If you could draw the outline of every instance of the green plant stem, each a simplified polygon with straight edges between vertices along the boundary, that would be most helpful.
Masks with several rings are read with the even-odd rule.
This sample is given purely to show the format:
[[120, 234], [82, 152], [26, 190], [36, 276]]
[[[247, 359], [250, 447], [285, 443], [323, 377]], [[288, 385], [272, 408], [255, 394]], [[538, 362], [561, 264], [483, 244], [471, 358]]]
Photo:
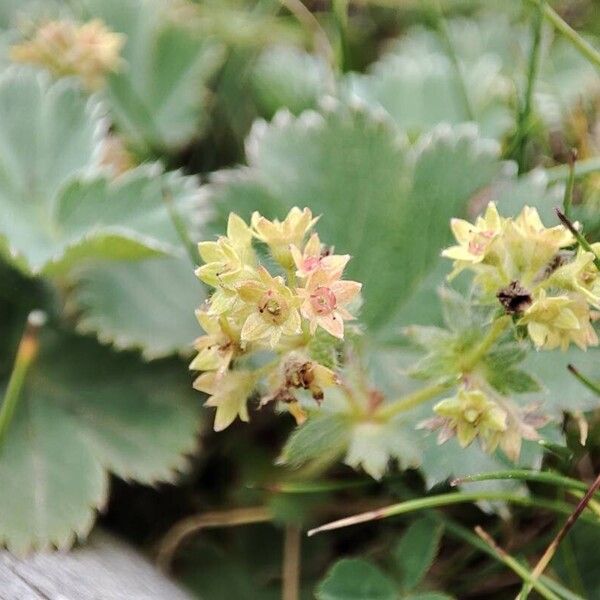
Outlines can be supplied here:
[[45, 321], [45, 314], [39, 311], [33, 311], [28, 317], [26, 326], [18, 347], [14, 364], [0, 410], [0, 448], [4, 440], [22, 394], [22, 390], [28, 370], [35, 359], [39, 350], [38, 331]]
[[422, 388], [380, 408], [375, 414], [375, 418], [385, 421], [399, 413], [407, 411], [435, 397], [456, 385], [456, 381], [452, 380], [435, 384]]
[[576, 49], [589, 61], [600, 68], [600, 52], [584, 39], [569, 25], [561, 18], [559, 14], [546, 3], [545, 0], [527, 0], [532, 4], [537, 5], [542, 11], [544, 16], [554, 27], [558, 31], [573, 44]]
[[495, 320], [484, 338], [471, 352], [467, 354], [465, 358], [461, 363], [461, 369], [463, 373], [469, 373], [480, 361], [484, 357], [494, 344], [502, 335], [511, 323], [511, 319], [507, 314]]
[[[443, 524], [446, 532], [452, 536], [465, 542], [484, 553], [506, 565], [503, 559], [482, 539], [463, 526], [446, 516], [436, 511], [431, 511], [432, 517], [438, 522]], [[548, 589], [555, 593], [561, 598], [565, 600], [584, 600], [582, 597], [572, 592], [556, 582], [542, 575], [539, 581], [535, 582], [539, 585], [535, 589], [540, 592], [540, 583], [543, 588]], [[531, 572], [523, 565], [515, 559], [515, 563], [511, 566], [507, 565], [511, 568], [525, 581], [533, 579]]]
[[594, 263], [596, 268], [600, 270], [600, 258], [596, 254], [589, 243], [583, 235], [577, 230], [573, 224], [559, 209], [555, 209], [556, 214], [563, 225], [572, 233], [575, 238], [577, 242], [584, 250], [593, 254], [595, 258], [594, 259]]
[[[600, 157], [594, 157], [578, 161], [574, 166], [574, 178], [577, 179], [596, 172], [600, 172]], [[567, 164], [568, 165], [560, 165], [546, 169], [545, 172], [548, 183], [551, 184], [566, 180], [570, 177], [571, 170], [571, 166]]]
[[433, 10], [436, 28], [441, 39], [445, 47], [446, 53], [451, 62], [456, 75], [456, 86], [461, 99], [467, 120], [474, 121], [476, 120], [474, 112], [468, 94], [468, 90], [460, 63], [450, 36], [443, 10], [439, 0], [433, 0]]
[[594, 393], [600, 397], [600, 384], [594, 382], [586, 376], [581, 373], [573, 364], [569, 364], [567, 368], [579, 381]]
[[332, 8], [335, 21], [337, 26], [339, 39], [337, 54], [337, 64], [340, 72], [345, 72], [349, 67], [349, 48], [347, 31], [348, 27], [348, 0], [332, 0]]
[[[375, 417], [385, 421], [399, 413], [407, 411], [437, 396], [443, 392], [453, 387], [457, 384], [457, 380], [450, 379], [446, 381], [424, 387], [383, 406], [375, 413]], [[507, 328], [511, 321], [509, 316], [502, 316], [494, 321], [487, 334], [475, 348], [469, 353], [465, 357], [461, 364], [461, 372], [464, 374], [469, 373], [485, 355]]]
[[[540, 508], [567, 515], [571, 514], [571, 507], [564, 503], [545, 499], [513, 494], [509, 492], [496, 492], [482, 491], [480, 492], [461, 492], [436, 495], [403, 502], [338, 520], [313, 529], [308, 532], [309, 536], [324, 531], [328, 531], [358, 524], [431, 508], [466, 503], [484, 501], [500, 501], [523, 506]], [[600, 526], [600, 519], [585, 516], [586, 520]]]
[[563, 203], [564, 214], [568, 219], [572, 219], [572, 206], [575, 177], [575, 167], [577, 154], [576, 150], [572, 150], [569, 157], [569, 174], [565, 188]]
[[520, 577], [521, 579], [534, 587], [541, 596], [547, 600], [562, 600], [560, 597], [538, 581], [514, 558], [504, 550], [494, 541], [492, 537], [479, 526], [476, 526], [475, 531], [485, 544], [487, 544], [497, 559], [508, 567]]
[[523, 104], [518, 116], [517, 131], [516, 138], [514, 143], [516, 147], [516, 158], [520, 175], [525, 171], [525, 156], [528, 134], [530, 129], [532, 113], [535, 84], [539, 68], [541, 43], [541, 35], [543, 19], [542, 5], [540, 3], [537, 7], [532, 25], [533, 40], [529, 60], [527, 76], [527, 85]]
[[[555, 554], [561, 542], [572, 528], [592, 499], [593, 497], [600, 488], [600, 476], [599, 474], [587, 491], [551, 542], [531, 573], [536, 581], [551, 561]], [[517, 600], [526, 600], [533, 586], [530, 581], [524, 585]]]
[[523, 469], [505, 470], [470, 475], [454, 479], [451, 483], [452, 486], [457, 486], [466, 483], [487, 481], [494, 480], [515, 480], [528, 481], [547, 484], [560, 488], [579, 490], [584, 492], [589, 488], [585, 483], [569, 477], [549, 472], [539, 472]]

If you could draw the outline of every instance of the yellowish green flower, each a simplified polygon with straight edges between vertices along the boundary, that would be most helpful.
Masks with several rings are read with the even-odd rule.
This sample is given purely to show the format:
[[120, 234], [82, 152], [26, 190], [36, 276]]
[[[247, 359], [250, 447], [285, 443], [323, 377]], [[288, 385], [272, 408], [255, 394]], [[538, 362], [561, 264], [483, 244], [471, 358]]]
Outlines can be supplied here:
[[578, 292], [584, 295], [589, 303], [596, 307], [600, 307], [600, 279], [598, 270], [594, 263], [595, 257], [594, 253], [579, 248], [574, 259], [559, 267], [553, 271], [544, 284], [545, 286], [561, 288], [573, 292]]
[[516, 219], [507, 221], [503, 238], [505, 247], [510, 257], [509, 264], [512, 279], [517, 279], [527, 287], [547, 269], [561, 249], [574, 244], [575, 240], [572, 234], [562, 224], [548, 229], [543, 224], [536, 209], [525, 206]]
[[238, 417], [245, 422], [249, 421], [247, 401], [253, 391], [256, 384], [256, 376], [252, 371], [242, 370], [233, 370], [220, 374], [215, 371], [208, 371], [201, 374], [194, 382], [194, 388], [211, 396], [204, 405], [216, 408], [214, 431], [221, 431], [226, 428]]
[[347, 310], [346, 305], [352, 301], [360, 292], [362, 284], [354, 281], [347, 281], [336, 279], [331, 280], [324, 271], [317, 271], [307, 279], [305, 288], [300, 288], [298, 292], [302, 299], [301, 313], [309, 322], [309, 328], [312, 335], [319, 326], [335, 337], [342, 339], [344, 334], [344, 320], [353, 320], [354, 316]]
[[320, 270], [325, 272], [332, 279], [339, 279], [341, 276], [346, 265], [350, 259], [350, 255], [336, 255], [325, 253], [317, 234], [315, 233], [310, 238], [302, 251], [296, 246], [291, 246], [290, 250], [297, 270], [296, 275], [302, 278], [306, 278]]
[[446, 427], [454, 431], [461, 447], [466, 447], [472, 443], [474, 439], [478, 437], [485, 451], [492, 452], [497, 448], [507, 427], [507, 414], [500, 406], [480, 390], [469, 390], [461, 388], [456, 396], [442, 400], [434, 408], [435, 413], [446, 421]]
[[[204, 282], [213, 287], [223, 287], [231, 289], [234, 285], [254, 276], [255, 256], [251, 243], [252, 239], [252, 234], [250, 229], [239, 216], [231, 212], [228, 222], [227, 237], [222, 236], [216, 241], [207, 241], [198, 243], [198, 249], [201, 259], [206, 263], [196, 270], [196, 275]], [[232, 303], [235, 299], [235, 294], [226, 294]]]
[[598, 338], [590, 322], [590, 311], [587, 302], [580, 296], [575, 295], [547, 296], [546, 291], [542, 289], [534, 302], [525, 312], [518, 323], [527, 326], [528, 333], [536, 347], [551, 350], [559, 347], [563, 350], [567, 349], [571, 342], [585, 350], [589, 345], [598, 345]]
[[95, 19], [80, 25], [68, 20], [50, 21], [40, 26], [30, 40], [12, 46], [10, 56], [13, 61], [38, 65], [46, 68], [58, 77], [74, 75], [80, 77], [87, 88], [95, 91], [104, 85], [107, 73], [118, 71], [123, 63], [120, 54], [126, 38], [121, 34], [110, 31], [101, 20]]
[[290, 249], [291, 246], [301, 246], [305, 236], [318, 220], [319, 217], [313, 218], [312, 212], [307, 207], [302, 210], [294, 206], [283, 221], [275, 220], [271, 221], [262, 216], [257, 212], [253, 213], [251, 222], [254, 235], [269, 246], [274, 258], [286, 269], [293, 269], [294, 263]]
[[286, 285], [281, 277], [273, 277], [262, 266], [257, 269], [258, 279], [246, 282], [240, 285], [237, 291], [240, 298], [248, 305], [249, 313], [244, 322], [241, 333], [241, 339], [242, 343], [265, 340], [274, 350], [283, 335], [289, 336], [301, 334], [301, 319], [298, 310], [299, 300]]
[[474, 224], [461, 219], [451, 219], [451, 226], [452, 231], [458, 244], [442, 251], [442, 256], [455, 261], [455, 268], [452, 275], [456, 275], [466, 267], [479, 264], [485, 259], [489, 252], [495, 239], [501, 234], [505, 221], [498, 213], [495, 203], [490, 202], [483, 217], [479, 216]]
[[206, 333], [195, 342], [195, 349], [199, 352], [190, 365], [190, 370], [203, 371], [217, 370], [221, 374], [228, 369], [233, 358], [241, 351], [239, 341], [239, 333], [229, 319], [223, 316], [218, 317], [199, 309], [196, 314], [199, 323]]

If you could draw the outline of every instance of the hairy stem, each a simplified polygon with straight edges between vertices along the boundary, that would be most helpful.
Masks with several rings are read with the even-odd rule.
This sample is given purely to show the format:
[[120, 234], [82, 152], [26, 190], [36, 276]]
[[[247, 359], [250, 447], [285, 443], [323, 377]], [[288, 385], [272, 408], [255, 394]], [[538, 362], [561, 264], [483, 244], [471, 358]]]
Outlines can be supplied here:
[[39, 350], [38, 331], [44, 325], [46, 318], [45, 313], [38, 311], [34, 311], [29, 314], [26, 326], [17, 350], [14, 364], [3, 401], [0, 410], [0, 446], [4, 440], [22, 394], [22, 390], [28, 370], [35, 359]]
[[463, 373], [468, 373], [476, 366], [510, 325], [511, 321], [510, 316], [506, 315], [495, 320], [492, 324], [487, 334], [475, 348], [471, 352], [467, 354], [461, 365], [461, 369]]
[[[590, 158], [577, 161], [573, 168], [574, 178], [577, 179], [596, 172], [600, 171], [600, 157], [595, 156]], [[566, 180], [570, 177], [571, 172], [571, 168], [570, 164], [563, 165], [565, 164], [549, 168], [544, 171], [546, 175], [548, 183], [550, 184]]]

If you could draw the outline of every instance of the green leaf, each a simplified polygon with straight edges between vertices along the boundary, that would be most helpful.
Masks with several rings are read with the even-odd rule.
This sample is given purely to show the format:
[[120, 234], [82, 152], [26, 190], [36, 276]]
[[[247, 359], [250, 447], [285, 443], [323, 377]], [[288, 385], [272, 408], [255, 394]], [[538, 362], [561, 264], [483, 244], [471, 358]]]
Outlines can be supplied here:
[[319, 463], [329, 464], [339, 458], [346, 449], [350, 432], [350, 426], [344, 415], [337, 413], [318, 413], [309, 418], [307, 422], [293, 432], [287, 441], [282, 451], [279, 462], [287, 465], [293, 468], [297, 468], [308, 462], [315, 461]]
[[175, 204], [189, 204], [196, 191], [193, 179], [187, 180], [175, 174], [162, 175], [156, 166], [139, 167], [111, 183], [99, 173], [97, 164], [102, 130], [97, 105], [85, 99], [73, 80], [62, 80], [52, 84], [47, 76], [28, 69], [10, 69], [0, 80], [0, 240], [0, 250], [12, 262], [29, 274], [62, 274], [75, 264], [90, 258], [117, 259], [142, 258], [167, 253], [181, 253], [181, 243], [163, 199], [164, 189], [170, 190]]
[[223, 61], [223, 50], [221, 46], [203, 38], [184, 15], [178, 15], [172, 3], [162, 0], [83, 0], [89, 14], [102, 19], [110, 28], [127, 36], [122, 55], [127, 64], [117, 73], [109, 77], [106, 93], [111, 114], [119, 129], [143, 155], [150, 148], [172, 150], [182, 147], [200, 132], [206, 120], [207, 86], [209, 80]]
[[453, 600], [453, 596], [444, 593], [438, 592], [421, 592], [423, 593], [410, 594], [406, 596], [403, 596], [403, 600]]
[[369, 562], [361, 559], [342, 559], [335, 564], [323, 580], [319, 584], [315, 593], [317, 600], [397, 600], [398, 592], [393, 581], [378, 568]]
[[[316, 107], [319, 99], [327, 93], [333, 85], [333, 74], [322, 58], [305, 52], [293, 46], [275, 45], [264, 50], [258, 58], [252, 72], [252, 86], [259, 106], [264, 116], [270, 118], [281, 108], [286, 108], [294, 114], [298, 114], [307, 109]], [[328, 79], [330, 84], [328, 89]]]
[[344, 462], [355, 469], [361, 468], [375, 479], [381, 479], [387, 470], [392, 460], [397, 461], [400, 469], [417, 468], [420, 464], [420, 453], [415, 442], [418, 435], [411, 424], [407, 427], [400, 417], [384, 423], [370, 422], [357, 423], [353, 426], [347, 452], [345, 457]]
[[129, 262], [111, 265], [92, 265], [76, 272], [76, 286], [71, 299], [80, 312], [77, 327], [80, 332], [95, 333], [101, 342], [113, 344], [118, 349], [140, 349], [147, 360], [163, 357], [176, 352], [190, 353], [194, 339], [201, 333], [193, 312], [202, 304], [207, 292], [196, 278], [190, 261], [186, 258], [161, 258], [145, 261]]
[[422, 580], [433, 563], [438, 551], [443, 529], [441, 525], [433, 523], [430, 519], [422, 518], [412, 522], [393, 550], [393, 556], [402, 575], [402, 587], [409, 590], [416, 587]]
[[115, 355], [87, 339], [47, 332], [40, 338], [41, 351], [29, 374], [16, 415], [0, 451], [0, 478], [4, 484], [0, 496], [0, 538], [10, 549], [18, 552], [55, 546], [66, 547], [74, 542], [76, 536], [84, 537], [94, 521], [94, 512], [102, 507], [106, 500], [107, 470], [125, 479], [149, 483], [174, 480], [178, 472], [186, 468], [186, 455], [195, 449], [199, 404], [179, 366], [175, 370], [169, 363], [156, 363], [151, 367], [144, 366], [134, 355]]
[[[421, 139], [415, 147], [410, 148], [388, 120], [377, 119], [369, 110], [336, 105], [320, 112], [306, 112], [296, 119], [281, 111], [270, 124], [257, 122], [247, 141], [249, 168], [219, 174], [205, 191], [222, 212], [233, 210], [248, 218], [252, 210], [261, 210], [270, 218], [281, 217], [293, 206], [309, 206], [316, 214], [324, 214], [318, 225], [321, 239], [354, 256], [348, 267], [348, 277], [363, 282], [365, 301], [362, 319], [373, 328], [382, 327], [411, 295], [418, 284], [437, 263], [439, 252], [449, 238], [448, 222], [451, 217], [462, 213], [469, 198], [494, 178], [500, 166], [496, 144], [483, 141], [472, 127], [455, 128], [441, 127]], [[378, 244], [372, 244], [371, 232], [377, 232]]]

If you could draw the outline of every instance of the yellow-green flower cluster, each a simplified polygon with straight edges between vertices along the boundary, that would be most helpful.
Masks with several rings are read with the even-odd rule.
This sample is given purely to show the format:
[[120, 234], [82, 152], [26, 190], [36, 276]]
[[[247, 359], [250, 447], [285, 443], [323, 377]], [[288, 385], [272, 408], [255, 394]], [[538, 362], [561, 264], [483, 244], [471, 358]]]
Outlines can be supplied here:
[[[306, 239], [317, 220], [308, 208], [301, 210], [295, 206], [283, 221], [270, 221], [257, 213], [253, 213], [250, 225], [233, 212], [228, 218], [227, 236], [199, 243], [199, 254], [204, 263], [196, 272], [197, 276], [214, 290], [208, 302], [197, 311], [198, 321], [206, 333], [196, 341], [197, 355], [189, 368], [203, 372], [195, 381], [195, 388], [211, 395], [206, 405], [216, 407], [215, 430], [226, 428], [238, 415], [243, 420], [248, 421], [247, 399], [257, 388], [262, 395], [261, 405], [275, 400], [283, 402], [299, 422], [305, 418], [297, 398], [297, 390], [307, 390], [319, 403], [323, 397], [323, 389], [336, 383], [336, 374], [310, 357], [309, 345], [318, 327], [339, 339], [344, 338], [344, 322], [354, 318], [347, 307], [360, 293], [361, 283], [341, 279], [350, 256], [335, 255], [322, 245], [316, 232]], [[264, 243], [278, 267], [274, 274], [259, 263], [254, 246], [255, 241]], [[266, 351], [275, 354], [276, 358], [265, 366], [251, 368], [252, 357]]]
[[600, 281], [599, 272], [594, 262], [600, 251], [599, 245], [592, 245], [592, 252], [577, 247], [573, 234], [563, 225], [548, 228], [544, 226], [536, 209], [526, 206], [515, 219], [500, 216], [494, 203], [490, 203], [484, 215], [472, 223], [459, 219], [453, 219], [451, 225], [457, 244], [443, 251], [442, 255], [455, 261], [451, 278], [466, 269], [475, 273], [474, 282], [484, 301], [499, 301], [506, 313], [513, 315], [517, 323], [525, 327], [531, 340], [538, 349], [567, 349], [572, 342], [583, 349], [598, 344], [598, 338], [591, 324], [595, 308], [600, 307]]
[[110, 31], [101, 20], [95, 19], [80, 25], [68, 20], [49, 21], [39, 26], [30, 39], [12, 46], [10, 56], [13, 61], [38, 65], [49, 70], [58, 77], [74, 75], [80, 77], [86, 87], [92, 91], [99, 89], [104, 83], [107, 74], [118, 70], [122, 64], [120, 53], [126, 38], [121, 34]]

